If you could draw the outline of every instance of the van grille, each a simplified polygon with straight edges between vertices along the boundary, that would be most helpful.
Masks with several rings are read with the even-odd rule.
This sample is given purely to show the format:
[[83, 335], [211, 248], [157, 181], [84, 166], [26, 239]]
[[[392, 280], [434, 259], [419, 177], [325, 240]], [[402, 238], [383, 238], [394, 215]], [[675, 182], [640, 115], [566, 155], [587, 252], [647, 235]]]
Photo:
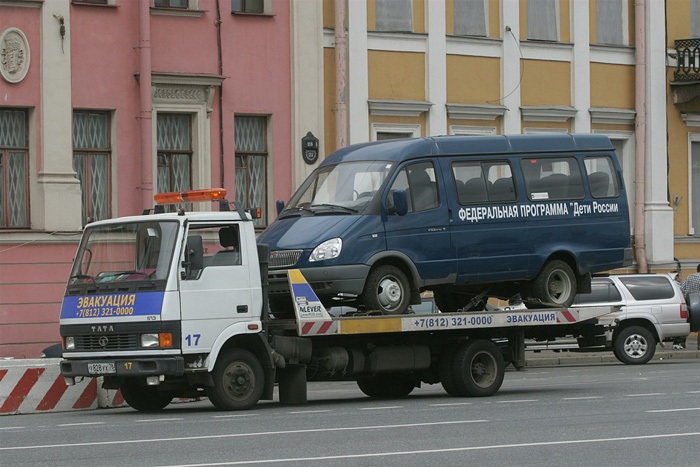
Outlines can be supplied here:
[[276, 268], [281, 267], [291, 267], [295, 265], [299, 259], [303, 250], [278, 250], [270, 252], [269, 268], [270, 267]]

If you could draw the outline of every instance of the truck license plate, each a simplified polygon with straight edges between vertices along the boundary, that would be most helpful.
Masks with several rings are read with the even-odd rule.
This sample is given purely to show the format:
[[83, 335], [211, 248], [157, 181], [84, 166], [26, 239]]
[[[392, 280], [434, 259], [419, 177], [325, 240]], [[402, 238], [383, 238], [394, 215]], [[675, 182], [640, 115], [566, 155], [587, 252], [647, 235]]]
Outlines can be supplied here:
[[116, 363], [111, 362], [107, 363], [87, 363], [88, 374], [107, 374], [116, 373], [115, 364]]

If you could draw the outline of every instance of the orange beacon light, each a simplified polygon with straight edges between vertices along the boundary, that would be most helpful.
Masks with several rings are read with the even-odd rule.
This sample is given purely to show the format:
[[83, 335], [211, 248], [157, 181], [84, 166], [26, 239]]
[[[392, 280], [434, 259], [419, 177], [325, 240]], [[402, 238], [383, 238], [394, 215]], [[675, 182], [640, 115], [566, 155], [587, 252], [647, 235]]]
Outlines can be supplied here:
[[220, 200], [225, 198], [227, 192], [226, 189], [220, 188], [212, 188], [208, 189], [193, 190], [181, 192], [173, 192], [159, 193], [154, 195], [154, 199], [157, 204], [176, 204], [186, 202], [209, 201]]

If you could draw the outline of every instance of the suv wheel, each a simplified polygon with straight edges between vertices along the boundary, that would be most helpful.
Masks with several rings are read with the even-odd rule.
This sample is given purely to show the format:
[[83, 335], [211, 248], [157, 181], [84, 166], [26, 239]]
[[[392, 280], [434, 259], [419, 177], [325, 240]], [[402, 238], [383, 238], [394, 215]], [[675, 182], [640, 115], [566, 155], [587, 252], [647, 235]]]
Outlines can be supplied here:
[[639, 326], [630, 326], [623, 329], [615, 336], [613, 344], [615, 357], [623, 363], [628, 364], [645, 364], [652, 358], [655, 352], [657, 342], [653, 334], [646, 328]]

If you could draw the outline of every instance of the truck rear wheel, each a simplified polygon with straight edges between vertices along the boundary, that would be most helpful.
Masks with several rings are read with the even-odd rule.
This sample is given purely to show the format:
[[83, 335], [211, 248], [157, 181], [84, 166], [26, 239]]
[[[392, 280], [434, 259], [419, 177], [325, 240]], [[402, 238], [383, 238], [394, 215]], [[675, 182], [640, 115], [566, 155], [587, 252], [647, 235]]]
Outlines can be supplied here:
[[158, 411], [166, 407], [173, 400], [173, 394], [168, 391], [161, 391], [155, 386], [140, 386], [134, 383], [125, 383], [120, 386], [121, 394], [126, 402], [133, 408], [140, 411]]
[[441, 355], [439, 365], [439, 373], [440, 381], [443, 387], [448, 394], [456, 397], [461, 396], [456, 385], [453, 373], [453, 368], [454, 356], [457, 349], [455, 345], [444, 350]]
[[407, 312], [410, 304], [410, 287], [409, 282], [405, 274], [397, 267], [390, 265], [382, 265], [371, 270], [366, 280], [365, 287], [361, 298], [366, 309], [371, 310], [378, 310], [386, 315], [403, 314]]
[[526, 307], [531, 308], [544, 306], [547, 307], [562, 307], [567, 308], [573, 303], [577, 290], [576, 277], [571, 267], [565, 262], [561, 260], [553, 260], [546, 263], [542, 268], [532, 283], [532, 291], [535, 299], [539, 299], [541, 303], [533, 304], [526, 301]]
[[257, 403], [262, 395], [264, 387], [264, 374], [262, 366], [258, 359], [251, 353], [242, 349], [233, 349], [219, 356], [212, 375], [214, 382], [214, 387], [207, 387], [207, 394], [214, 406], [221, 410], [242, 410], [251, 408]]
[[409, 375], [397, 374], [380, 374], [375, 376], [360, 378], [357, 381], [358, 386], [363, 393], [370, 397], [383, 398], [397, 398], [404, 397], [410, 394], [416, 386], [415, 379]]
[[614, 354], [618, 360], [625, 364], [645, 364], [652, 358], [655, 353], [656, 345], [656, 340], [653, 334], [646, 328], [639, 326], [629, 326], [619, 331], [614, 337], [613, 345], [614, 349]]
[[453, 356], [452, 371], [453, 383], [459, 396], [481, 397], [490, 396], [496, 393], [501, 386], [504, 378], [505, 364], [500, 349], [492, 341], [484, 339], [474, 339], [466, 342], [459, 347]]

